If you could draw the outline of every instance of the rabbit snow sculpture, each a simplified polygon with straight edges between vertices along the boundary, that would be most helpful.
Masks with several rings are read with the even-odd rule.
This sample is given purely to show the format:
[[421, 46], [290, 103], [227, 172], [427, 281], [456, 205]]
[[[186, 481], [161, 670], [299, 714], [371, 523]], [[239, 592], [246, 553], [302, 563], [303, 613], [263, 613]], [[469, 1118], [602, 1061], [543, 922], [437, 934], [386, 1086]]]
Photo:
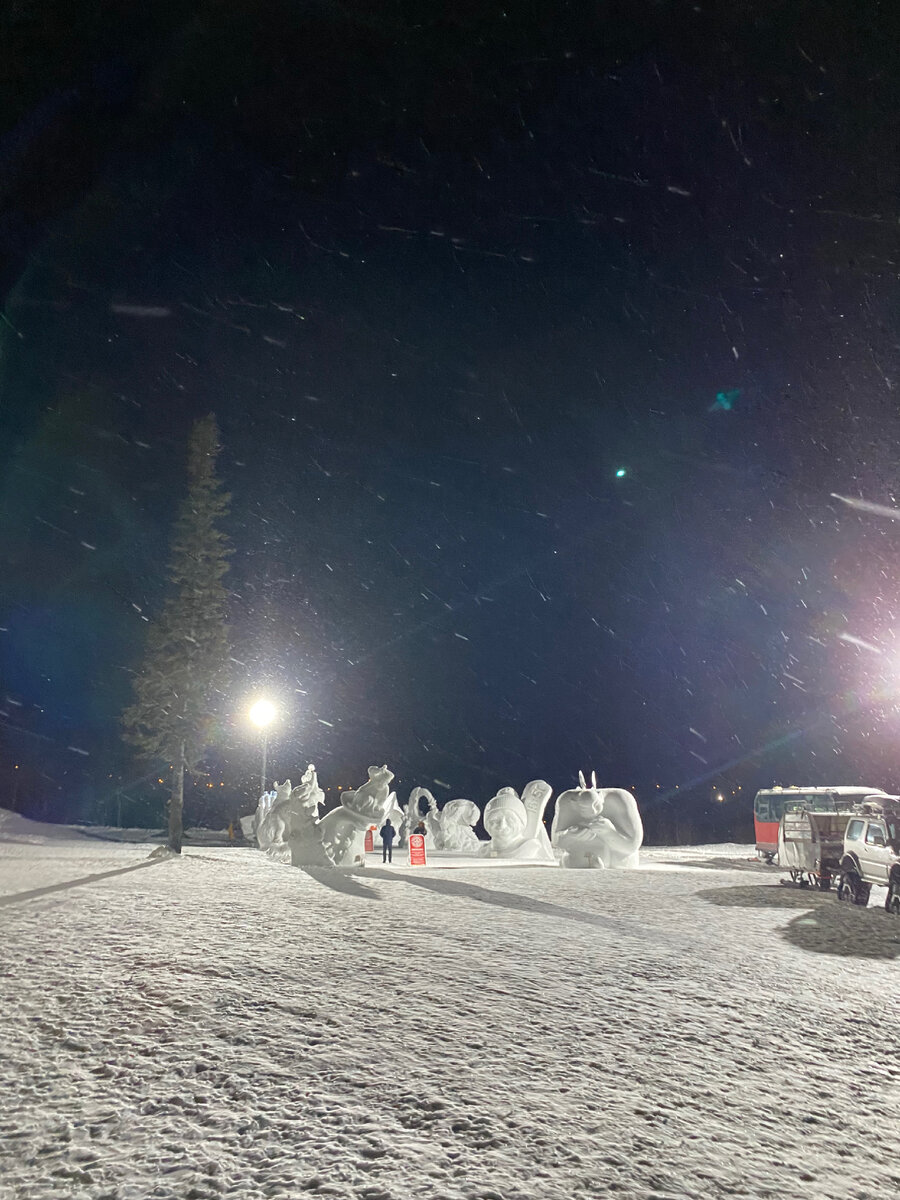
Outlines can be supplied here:
[[551, 841], [563, 867], [605, 867], [631, 868], [638, 866], [638, 851], [643, 839], [643, 827], [635, 798], [628, 790], [614, 788], [598, 789], [596, 773], [592, 773], [591, 786], [587, 786], [583, 773], [579, 772], [579, 788], [566, 791], [558, 797], [551, 832]]

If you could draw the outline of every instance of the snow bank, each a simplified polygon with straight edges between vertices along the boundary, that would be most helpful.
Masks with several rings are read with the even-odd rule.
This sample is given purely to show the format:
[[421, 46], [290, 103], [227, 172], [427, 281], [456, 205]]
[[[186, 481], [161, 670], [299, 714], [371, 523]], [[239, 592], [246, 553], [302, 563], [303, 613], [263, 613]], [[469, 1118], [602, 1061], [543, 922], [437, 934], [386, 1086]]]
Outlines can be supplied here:
[[73, 836], [73, 831], [71, 827], [34, 821], [13, 812], [0, 808], [0, 842], [13, 843], [38, 844], [49, 839], [71, 841]]

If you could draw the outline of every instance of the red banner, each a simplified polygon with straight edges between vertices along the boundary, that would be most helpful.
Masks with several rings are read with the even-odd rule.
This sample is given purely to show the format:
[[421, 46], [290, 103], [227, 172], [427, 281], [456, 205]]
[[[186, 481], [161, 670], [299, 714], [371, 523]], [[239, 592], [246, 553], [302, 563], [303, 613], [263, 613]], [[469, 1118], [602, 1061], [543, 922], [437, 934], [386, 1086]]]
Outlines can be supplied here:
[[408, 839], [409, 853], [409, 865], [426, 866], [425, 837], [421, 834], [411, 834]]
[[364, 840], [364, 851], [369, 853], [374, 851], [374, 827], [371, 827], [366, 830]]

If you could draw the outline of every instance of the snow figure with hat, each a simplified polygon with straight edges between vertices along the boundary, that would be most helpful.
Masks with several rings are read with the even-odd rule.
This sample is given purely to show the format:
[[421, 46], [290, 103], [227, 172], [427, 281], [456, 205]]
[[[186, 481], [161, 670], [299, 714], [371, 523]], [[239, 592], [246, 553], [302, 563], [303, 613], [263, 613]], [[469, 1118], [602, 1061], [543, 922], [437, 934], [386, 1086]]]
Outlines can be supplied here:
[[555, 862], [554, 855], [541, 818], [553, 789], [544, 781], [536, 780], [526, 785], [521, 799], [512, 787], [503, 787], [487, 803], [484, 813], [484, 826], [491, 839], [481, 851], [487, 856], [534, 862]]
[[566, 791], [558, 797], [551, 833], [551, 842], [562, 866], [578, 868], [629, 868], [638, 866], [638, 851], [643, 839], [643, 827], [635, 798], [629, 791], [616, 788], [598, 789], [596, 774], [592, 773], [591, 787], [587, 786], [583, 773], [579, 772], [579, 788]]

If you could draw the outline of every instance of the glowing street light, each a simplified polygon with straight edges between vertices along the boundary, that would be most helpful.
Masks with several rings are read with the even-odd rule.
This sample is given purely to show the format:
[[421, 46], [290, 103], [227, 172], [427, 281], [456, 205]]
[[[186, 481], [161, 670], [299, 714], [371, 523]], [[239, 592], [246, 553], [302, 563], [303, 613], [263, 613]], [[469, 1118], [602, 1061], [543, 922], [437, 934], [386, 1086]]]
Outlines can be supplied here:
[[262, 731], [262, 756], [260, 796], [266, 791], [267, 747], [268, 733], [268, 728], [277, 715], [277, 711], [274, 704], [266, 699], [260, 699], [251, 706], [248, 714], [251, 721]]
[[273, 720], [276, 714], [276, 710], [274, 705], [271, 701], [264, 699], [260, 699], [254, 703], [249, 712], [249, 717], [253, 723], [262, 728], [267, 727]]

